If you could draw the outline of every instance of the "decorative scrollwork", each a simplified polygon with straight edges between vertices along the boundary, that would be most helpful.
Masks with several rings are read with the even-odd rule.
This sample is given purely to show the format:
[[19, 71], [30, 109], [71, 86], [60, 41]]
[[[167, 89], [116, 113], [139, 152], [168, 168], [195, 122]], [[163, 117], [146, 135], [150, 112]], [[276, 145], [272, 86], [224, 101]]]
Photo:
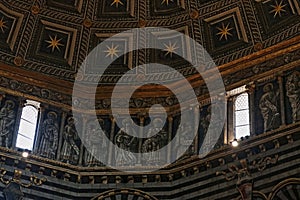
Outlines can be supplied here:
[[22, 171], [18, 170], [14, 170], [14, 175], [11, 179], [7, 179], [3, 176], [5, 176], [7, 172], [4, 168], [0, 169], [0, 180], [3, 184], [8, 185], [11, 183], [15, 183], [23, 187], [27, 188], [32, 186], [33, 185], [39, 186], [43, 184], [43, 183], [47, 181], [47, 179], [45, 178], [39, 178], [33, 175], [30, 176], [30, 181], [29, 183], [23, 182], [21, 181]]
[[273, 157], [269, 156], [269, 157], [262, 158], [260, 157], [256, 159], [249, 163], [244, 158], [244, 160], [240, 160], [241, 167], [236, 166], [238, 165], [234, 165], [234, 164], [229, 166], [228, 170], [220, 172], [221, 171], [216, 172], [216, 175], [223, 175], [227, 181], [230, 181], [236, 178], [238, 178], [238, 184], [242, 182], [243, 180], [252, 178], [251, 177], [251, 171], [256, 170], [260, 171], [261, 172], [266, 169], [269, 164], [276, 164], [278, 160], [279, 156], [280, 155], [276, 155]]
[[253, 161], [251, 165], [251, 167], [260, 171], [260, 172], [266, 169], [269, 164], [276, 164], [278, 160], [279, 156], [277, 155], [275, 155], [274, 158], [270, 157], [263, 158], [259, 158]]
[[235, 165], [230, 165], [228, 169], [228, 171], [216, 172], [216, 175], [223, 175], [227, 181], [230, 181], [236, 178], [237, 176], [238, 180], [238, 184], [242, 182], [245, 179], [250, 179], [251, 175], [248, 169], [247, 162], [246, 160], [242, 160], [240, 161], [241, 167], [239, 167]]

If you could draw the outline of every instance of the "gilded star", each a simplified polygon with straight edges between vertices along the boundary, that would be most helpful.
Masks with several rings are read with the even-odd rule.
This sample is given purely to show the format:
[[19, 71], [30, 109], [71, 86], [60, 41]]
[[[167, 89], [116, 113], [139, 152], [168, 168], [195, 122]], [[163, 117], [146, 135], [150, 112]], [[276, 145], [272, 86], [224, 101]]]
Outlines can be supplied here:
[[46, 42], [50, 44], [49, 45], [47, 48], [52, 48], [52, 52], [54, 52], [56, 48], [59, 52], [60, 50], [59, 46], [65, 46], [59, 42], [63, 39], [61, 38], [62, 39], [57, 39], [57, 36], [56, 36], [53, 38], [49, 35], [50, 40], [46, 40]]
[[220, 40], [222, 40], [224, 36], [225, 40], [228, 40], [228, 36], [232, 36], [233, 35], [229, 32], [234, 28], [229, 28], [230, 24], [229, 22], [225, 27], [224, 23], [222, 23], [222, 28], [218, 27], [217, 28], [220, 32], [217, 33], [217, 35], [221, 35], [219, 39]]
[[111, 5], [111, 6], [115, 5], [118, 9], [119, 4], [124, 5], [124, 3], [120, 0], [113, 0], [112, 4]]
[[8, 27], [5, 25], [7, 23], [3, 20], [3, 16], [2, 19], [0, 21], [0, 28], [3, 33], [4, 33], [4, 29]]
[[173, 2], [173, 0], [162, 0], [161, 4], [167, 3], [165, 4], [168, 5], [169, 5], [169, 2]]
[[165, 56], [170, 55], [172, 58], [173, 53], [176, 53], [176, 51], [179, 47], [178, 48], [176, 43], [172, 44], [169, 40], [169, 44], [168, 45], [164, 43], [165, 48], [164, 51], [166, 51]]
[[287, 4], [284, 4], [283, 6], [283, 1], [282, 1], [278, 4], [277, 0], [276, 3], [276, 5], [272, 5], [270, 6], [274, 9], [270, 11], [270, 13], [274, 13], [274, 18], [278, 15], [281, 17], [282, 12], [286, 12], [287, 11], [283, 8], [286, 7]]
[[107, 53], [106, 57], [109, 57], [110, 55], [111, 59], [114, 59], [114, 56], [119, 57], [118, 53], [121, 52], [118, 50], [119, 46], [118, 45], [116, 46], [115, 47], [113, 43], [111, 47], [107, 46], [106, 45], [107, 49], [107, 50], [103, 52]]

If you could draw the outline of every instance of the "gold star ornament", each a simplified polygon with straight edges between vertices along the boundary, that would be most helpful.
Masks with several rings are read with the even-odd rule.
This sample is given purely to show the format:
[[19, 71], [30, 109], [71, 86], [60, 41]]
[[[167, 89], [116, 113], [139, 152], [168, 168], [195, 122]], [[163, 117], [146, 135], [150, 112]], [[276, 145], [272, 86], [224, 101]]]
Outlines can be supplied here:
[[119, 46], [118, 45], [116, 46], [115, 47], [113, 43], [111, 47], [107, 46], [106, 45], [107, 49], [107, 50], [103, 52], [107, 53], [106, 57], [109, 57], [113, 60], [115, 56], [118, 57], [119, 57], [118, 53], [121, 51], [118, 50]]
[[2, 19], [0, 21], [0, 28], [3, 33], [4, 33], [4, 29], [8, 27], [5, 25], [6, 23], [3, 18], [2, 16]]
[[168, 44], [164, 44], [165, 48], [164, 51], [166, 52], [165, 55], [165, 56], [170, 55], [172, 57], [174, 52], [175, 54], [176, 52], [176, 51], [179, 47], [178, 48], [176, 43], [172, 44], [169, 40], [169, 44], [167, 45]]
[[284, 4], [283, 6], [283, 2], [282, 0], [279, 4], [276, 0], [275, 2], [277, 3], [275, 5], [271, 5], [271, 7], [274, 9], [270, 11], [270, 13], [274, 13], [274, 16], [272, 17], [276, 18], [277, 14], [280, 18], [282, 13], [282, 12], [286, 12], [287, 11], [283, 8], [286, 7], [287, 4]]
[[62, 39], [57, 39], [57, 37], [56, 35], [53, 39], [53, 37], [49, 35], [49, 39], [51, 40], [46, 40], [46, 42], [50, 45], [46, 48], [52, 48], [52, 52], [54, 52], [56, 48], [59, 52], [60, 50], [59, 46], [65, 46], [59, 42], [63, 39], [61, 38]]
[[217, 33], [217, 35], [221, 35], [220, 36], [219, 40], [222, 40], [224, 38], [226, 40], [228, 40], [228, 36], [232, 36], [232, 34], [230, 32], [233, 28], [228, 27], [230, 26], [230, 23], [228, 23], [225, 27], [224, 23], [222, 23], [222, 27], [217, 27], [217, 28], [220, 32]]
[[125, 4], [121, 1], [123, 0], [113, 0], [113, 1], [111, 5], [111, 6], [115, 5], [118, 9], [119, 6], [120, 5], [118, 4], [123, 5]]

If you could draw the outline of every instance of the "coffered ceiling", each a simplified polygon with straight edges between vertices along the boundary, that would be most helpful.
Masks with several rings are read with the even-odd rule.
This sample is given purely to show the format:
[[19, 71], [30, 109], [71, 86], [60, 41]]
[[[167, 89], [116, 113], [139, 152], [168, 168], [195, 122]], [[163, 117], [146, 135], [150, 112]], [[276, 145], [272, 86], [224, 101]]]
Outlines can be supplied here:
[[[93, 82], [99, 76], [97, 67], [91, 65], [82, 69], [80, 68], [89, 53], [100, 43], [118, 33], [135, 28], [150, 27], [163, 27], [178, 31], [190, 37], [203, 46], [212, 57], [217, 66], [223, 66], [256, 54], [264, 55], [272, 52], [264, 50], [297, 36], [300, 32], [300, 0], [294, 0], [171, 0], [147, 0], [143, 1], [133, 0], [70, 0], [66, 1], [60, 0], [0, 0], [0, 58], [2, 74], [6, 76], [8, 71], [13, 74], [18, 72], [22, 78], [29, 77], [26, 82], [37, 81], [35, 85], [45, 84], [53, 90], [58, 82], [70, 94], [75, 77], [82, 76], [85, 82]], [[196, 72], [191, 68], [190, 64], [175, 54], [181, 52], [192, 59], [196, 50], [185, 45], [187, 41], [173, 33], [164, 33], [156, 32], [158, 46], [160, 44], [162, 50], [152, 49], [144, 49], [124, 54], [131, 45], [143, 46], [147, 39], [128, 34], [121, 35], [99, 52], [105, 58], [115, 60], [107, 69], [101, 80], [101, 84], [115, 84], [127, 71], [128, 81], [150, 74], [153, 80], [166, 81], [174, 79], [172, 74], [157, 67], [148, 68], [136, 67], [148, 63], [158, 63], [170, 66], [185, 76], [192, 79]]]

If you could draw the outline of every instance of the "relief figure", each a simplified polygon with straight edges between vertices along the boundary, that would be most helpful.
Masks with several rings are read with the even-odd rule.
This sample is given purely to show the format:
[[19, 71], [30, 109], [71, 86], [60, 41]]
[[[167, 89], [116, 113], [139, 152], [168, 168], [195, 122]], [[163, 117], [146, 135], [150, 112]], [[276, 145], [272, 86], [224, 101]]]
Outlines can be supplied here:
[[12, 136], [14, 129], [15, 117], [16, 117], [14, 109], [15, 107], [15, 103], [11, 100], [6, 100], [3, 107], [0, 110], [0, 145], [8, 148], [11, 144]]
[[136, 131], [134, 129], [130, 128], [131, 124], [130, 120], [124, 118], [123, 123], [122, 121], [123, 126], [116, 135], [115, 138], [115, 142], [118, 146], [120, 148], [116, 148], [115, 155], [116, 165], [119, 166], [131, 166], [135, 164], [137, 159], [136, 158], [132, 151], [136, 147], [137, 143], [137, 139], [129, 134]]
[[55, 159], [56, 157], [56, 152], [58, 147], [58, 143], [59, 127], [57, 121], [57, 114], [54, 112], [49, 112], [47, 115], [47, 117], [42, 124], [41, 134], [41, 138], [38, 150], [39, 154], [44, 157], [51, 159]]
[[272, 130], [278, 128], [280, 125], [280, 116], [278, 108], [279, 92], [274, 89], [274, 85], [271, 83], [267, 83], [263, 88], [264, 93], [260, 99], [259, 103], [259, 107], [264, 120], [264, 132]]
[[289, 76], [288, 76], [286, 85], [287, 95], [292, 108], [292, 115], [293, 123], [300, 121], [300, 76], [297, 74], [299, 73], [294, 72], [294, 73]]
[[96, 121], [89, 122], [87, 126], [87, 137], [86, 135], [87, 142], [88, 146], [89, 144], [89, 149], [86, 150], [84, 159], [85, 161], [85, 165], [89, 167], [98, 166], [103, 166], [102, 162], [107, 160], [108, 150], [108, 145], [105, 138], [103, 137], [106, 137], [105, 130], [102, 130], [99, 126], [103, 127], [104, 123], [104, 119], [100, 119]]
[[77, 132], [75, 126], [76, 121], [73, 117], [69, 117], [67, 121], [67, 123], [64, 128], [63, 137], [64, 142], [63, 143], [61, 151], [61, 160], [64, 162], [76, 164], [78, 163], [80, 150], [79, 149], [79, 148], [75, 142], [77, 138]]

